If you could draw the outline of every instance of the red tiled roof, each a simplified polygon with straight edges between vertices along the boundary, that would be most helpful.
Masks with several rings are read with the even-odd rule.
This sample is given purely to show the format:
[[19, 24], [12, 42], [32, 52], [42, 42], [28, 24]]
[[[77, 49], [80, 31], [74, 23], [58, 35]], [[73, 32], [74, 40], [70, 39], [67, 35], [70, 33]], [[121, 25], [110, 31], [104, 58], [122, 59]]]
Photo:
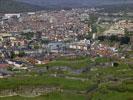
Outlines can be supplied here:
[[4, 68], [9, 67], [9, 64], [0, 64], [0, 68]]

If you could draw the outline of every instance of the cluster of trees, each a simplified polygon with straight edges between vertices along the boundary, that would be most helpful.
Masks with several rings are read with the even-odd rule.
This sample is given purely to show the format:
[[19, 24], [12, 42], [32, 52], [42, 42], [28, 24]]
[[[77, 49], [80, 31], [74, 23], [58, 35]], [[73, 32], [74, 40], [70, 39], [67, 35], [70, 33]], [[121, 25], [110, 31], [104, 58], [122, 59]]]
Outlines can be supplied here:
[[22, 33], [21, 35], [28, 40], [30, 40], [34, 37], [35, 33], [33, 32], [30, 32], [26, 33]]
[[116, 35], [113, 35], [109, 36], [99, 36], [98, 39], [99, 40], [103, 42], [104, 41], [116, 42], [120, 42], [122, 44], [129, 44], [130, 42], [130, 37], [126, 36], [124, 36], [120, 37]]
[[14, 59], [14, 58], [18, 56], [18, 57], [22, 57], [26, 55], [24, 51], [20, 51], [19, 54], [16, 54], [12, 51], [10, 55], [10, 58]]

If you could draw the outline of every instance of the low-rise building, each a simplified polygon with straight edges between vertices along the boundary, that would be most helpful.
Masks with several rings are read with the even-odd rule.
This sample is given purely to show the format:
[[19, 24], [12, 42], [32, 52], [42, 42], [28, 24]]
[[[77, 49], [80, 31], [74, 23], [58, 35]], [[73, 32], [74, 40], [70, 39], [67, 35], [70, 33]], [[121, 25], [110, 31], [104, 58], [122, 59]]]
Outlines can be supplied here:
[[85, 50], [88, 50], [90, 47], [90, 40], [88, 40], [84, 39], [86, 40], [82, 40], [78, 42], [71, 43], [69, 46], [70, 49]]
[[63, 51], [64, 47], [65, 49], [65, 44], [61, 42], [53, 42], [48, 44], [48, 48], [49, 50], [47, 51], [51, 52], [56, 53]]

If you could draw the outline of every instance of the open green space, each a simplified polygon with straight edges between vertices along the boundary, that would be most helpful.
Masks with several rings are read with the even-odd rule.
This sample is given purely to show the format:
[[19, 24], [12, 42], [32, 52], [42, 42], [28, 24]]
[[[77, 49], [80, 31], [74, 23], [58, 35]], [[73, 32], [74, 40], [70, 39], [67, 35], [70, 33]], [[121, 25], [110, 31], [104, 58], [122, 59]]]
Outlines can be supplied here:
[[96, 93], [95, 94], [92, 99], [93, 100], [133, 100], [133, 94], [132, 96], [133, 93], [131, 92], [117, 92], [113, 91], [109, 91], [105, 93], [98, 92]]
[[73, 94], [67, 93], [50, 93], [48, 94], [36, 97], [31, 98], [25, 97], [16, 96], [10, 97], [1, 97], [0, 100], [87, 100], [87, 96], [83, 95], [80, 95], [72, 93]]
[[[49, 76], [54, 73], [48, 72], [40, 74], [36, 73], [21, 73], [16, 75], [16, 76], [3, 79], [0, 79], [0, 89], [15, 89], [22, 86], [31, 87], [43, 86], [50, 87], [56, 87], [60, 88], [64, 90], [68, 90], [70, 92], [57, 93], [51, 93], [44, 95], [32, 98], [23, 97], [19, 96], [8, 97], [0, 98], [0, 100], [50, 100], [88, 100], [88, 98], [91, 100], [132, 100], [133, 98], [132, 93], [133, 95], [133, 82], [132, 78], [133, 76], [133, 72], [132, 65], [127, 64], [127, 60], [116, 60], [114, 61], [118, 63], [118, 66], [114, 66], [110, 65], [105, 67], [106, 66], [98, 66], [101, 63], [107, 63], [112, 61], [114, 60], [103, 58], [99, 58], [80, 57], [76, 58], [60, 58], [45, 65], [39, 65], [41, 66], [36, 68], [40, 68], [48, 66], [50, 67], [59, 66], [68, 66], [75, 69], [79, 69], [88, 65], [91, 70], [78, 74], [71, 73], [67, 72], [61, 73], [63, 72], [58, 71], [57, 75], [59, 74], [70, 77], [70, 80], [69, 78], [61, 77], [55, 77]], [[98, 64], [97, 65], [97, 66], [90, 66], [90, 64], [94, 63]], [[82, 92], [81, 91], [85, 91], [86, 92], [81, 95], [77, 94]], [[89, 79], [87, 80], [81, 81], [80, 79]], [[71, 92], [72, 90], [76, 91], [75, 93]], [[78, 79], [71, 79], [71, 77], [76, 78]]]
[[48, 66], [52, 67], [57, 66], [67, 66], [72, 68], [76, 68], [76, 69], [88, 66], [91, 62], [90, 58], [87, 57], [82, 59], [80, 58], [76, 59], [78, 60], [74, 59], [60, 59], [52, 61], [50, 63], [43, 65], [38, 65], [36, 66], [43, 67]]
[[16, 88], [20, 86], [54, 86], [59, 87], [63, 89], [78, 90], [85, 90], [90, 89], [88, 88], [94, 85], [94, 83], [90, 81], [85, 81], [83, 82], [79, 80], [75, 80], [62, 78], [58, 78], [45, 76], [17, 76], [19, 77], [14, 77], [6, 79], [1, 79], [0, 82], [0, 89], [9, 89], [9, 88], [11, 89]]
[[51, 63], [38, 65], [36, 66], [40, 67], [44, 67], [49, 66], [49, 67], [60, 66], [65, 66], [70, 67], [76, 69], [83, 68], [81, 67], [86, 67], [93, 63], [101, 63], [108, 62], [111, 60], [107, 58], [95, 58], [91, 59], [90, 57], [79, 57], [77, 58], [62, 58], [49, 62]]

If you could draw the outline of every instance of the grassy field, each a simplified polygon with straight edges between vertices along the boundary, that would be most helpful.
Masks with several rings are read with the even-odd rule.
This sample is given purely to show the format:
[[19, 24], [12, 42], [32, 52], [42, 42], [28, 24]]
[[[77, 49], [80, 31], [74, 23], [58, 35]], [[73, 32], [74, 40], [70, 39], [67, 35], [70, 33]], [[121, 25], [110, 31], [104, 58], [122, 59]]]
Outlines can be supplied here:
[[80, 68], [89, 66], [90, 64], [96, 62], [96, 63], [109, 62], [110, 60], [106, 58], [93, 58], [94, 60], [93, 62], [92, 59], [88, 57], [79, 57], [77, 58], [71, 59], [65, 58], [61, 58], [50, 62], [50, 63], [42, 65], [36, 65], [39, 67], [43, 67], [48, 66], [52, 67], [57, 66], [65, 66], [70, 67], [75, 69], [79, 69]]
[[4, 97], [2, 98], [1, 96], [0, 100], [87, 100], [87, 96], [83, 95], [72, 94], [66, 93], [51, 93], [49, 94], [40, 96], [31, 98], [17, 96], [9, 97]]
[[93, 84], [93, 82], [89, 81], [83, 81], [85, 82], [78, 80], [74, 80], [62, 78], [57, 78], [45, 76], [20, 76], [18, 77], [14, 77], [6, 79], [1, 79], [0, 82], [0, 89], [7, 89], [12, 88], [10, 89], [15, 88], [16, 88], [20, 86], [42, 86], [40, 85], [45, 86], [56, 86], [64, 89], [77, 90], [85, 90], [92, 86]]
[[96, 93], [95, 94], [92, 99], [93, 100], [133, 100], [133, 94], [132, 96], [133, 93], [131, 92], [117, 92], [113, 91], [109, 91], [105, 93], [98, 92]]
[[[68, 73], [62, 73], [66, 76], [77, 78], [79, 78], [90, 79], [85, 81], [71, 79], [67, 79], [63, 77], [51, 77], [48, 75], [52, 74], [48, 72], [41, 75], [36, 74], [38, 73], [30, 74], [18, 74], [17, 76], [4, 79], [0, 79], [0, 89], [14, 89], [20, 86], [43, 86], [54, 87], [52, 86], [59, 87], [65, 90], [86, 91], [83, 96], [76, 93], [53, 93], [33, 98], [28, 98], [16, 96], [12, 97], [0, 98], [0, 100], [49, 100], [88, 100], [88, 96], [90, 99], [90, 93], [91, 95], [91, 100], [133, 100], [133, 95], [132, 97], [133, 91], [133, 81], [132, 79], [133, 75], [133, 71], [132, 67], [127, 64], [126, 61], [120, 61], [118, 60], [119, 65], [117, 67], [113, 67], [110, 65], [106, 67], [98, 66], [94, 67], [93, 65], [94, 70], [90, 70], [90, 71], [78, 74]], [[80, 58], [80, 57], [76, 59], [70, 58], [71, 59], [65, 58], [58, 59], [55, 61], [53, 61], [48, 64], [50, 67], [59, 66], [69, 66], [76, 69], [81, 68], [85, 66], [87, 66], [91, 63], [99, 63], [110, 62], [110, 59], [102, 58], [94, 58], [84, 57]], [[40, 65], [40, 67], [46, 66], [48, 65]], [[70, 97], [69, 99], [66, 97]], [[57, 73], [60, 74], [60, 72]]]
[[92, 61], [88, 58], [83, 58], [85, 59], [71, 60], [67, 59], [63, 60], [59, 59], [54, 61], [51, 61], [50, 63], [43, 65], [38, 65], [36, 66], [43, 67], [48, 66], [52, 67], [57, 66], [67, 66], [72, 68], [76, 68], [76, 69], [88, 66], [91, 62]]

